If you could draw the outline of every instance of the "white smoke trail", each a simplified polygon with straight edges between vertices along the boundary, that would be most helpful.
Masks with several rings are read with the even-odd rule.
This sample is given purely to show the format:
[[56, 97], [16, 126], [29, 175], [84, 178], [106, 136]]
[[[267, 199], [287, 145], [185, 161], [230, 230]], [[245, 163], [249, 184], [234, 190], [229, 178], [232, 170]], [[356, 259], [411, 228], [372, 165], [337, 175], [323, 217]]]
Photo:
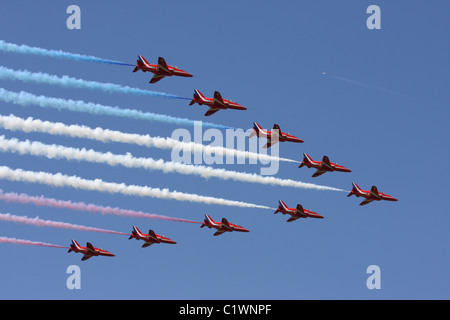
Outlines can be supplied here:
[[130, 234], [110, 230], [92, 227], [85, 226], [63, 222], [58, 221], [46, 220], [40, 219], [39, 217], [31, 218], [25, 216], [21, 216], [13, 215], [9, 213], [0, 213], [0, 221], [14, 222], [16, 223], [27, 224], [39, 227], [50, 227], [77, 230], [94, 232], [114, 234], [124, 235], [128, 235]]
[[13, 115], [6, 116], [0, 115], [0, 127], [8, 130], [15, 131], [47, 133], [53, 135], [62, 135], [66, 136], [100, 141], [104, 143], [113, 142], [118, 142], [162, 149], [168, 149], [181, 148], [185, 151], [213, 154], [220, 156], [234, 157], [239, 158], [266, 161], [281, 161], [297, 163], [299, 161], [251, 152], [238, 150], [217, 146], [205, 146], [199, 143], [191, 142], [183, 142], [171, 138], [153, 137], [148, 134], [144, 135], [128, 133], [106, 129], [98, 127], [94, 129], [86, 126], [74, 125], [68, 125], [58, 122], [43, 121], [38, 119], [34, 119], [30, 117], [25, 120]]
[[[134, 109], [120, 108], [116, 106], [107, 106], [90, 102], [78, 101], [67, 99], [56, 98], [44, 96], [39, 96], [26, 92], [22, 91], [18, 93], [0, 88], [0, 101], [21, 105], [23, 106], [36, 105], [43, 108], [48, 108], [60, 110], [68, 110], [74, 112], [79, 112], [97, 115], [106, 115], [141, 120], [167, 123], [170, 124], [195, 126], [196, 121], [183, 118], [174, 117], [166, 115], [139, 111]], [[202, 125], [212, 128], [223, 129], [229, 129], [230, 127], [206, 122], [202, 122]]]
[[74, 78], [65, 75], [61, 77], [39, 72], [35, 73], [24, 70], [15, 70], [0, 66], [0, 79], [11, 80], [17, 80], [25, 82], [29, 82], [40, 83], [65, 87], [98, 90], [110, 93], [119, 93], [139, 95], [158, 97], [177, 99], [188, 99], [182, 97], [161, 92], [152, 91], [109, 83], [103, 83]]
[[202, 203], [213, 205], [219, 205], [249, 208], [257, 208], [273, 210], [272, 208], [265, 206], [238, 201], [228, 200], [225, 199], [173, 191], [166, 189], [153, 188], [145, 186], [129, 185], [121, 183], [106, 182], [100, 179], [90, 180], [81, 178], [77, 176], [68, 176], [61, 173], [54, 174], [45, 172], [39, 172], [27, 171], [20, 169], [14, 169], [4, 166], [0, 166], [0, 179], [4, 179], [12, 181], [16, 181], [42, 184], [54, 187], [71, 187], [77, 189], [102, 192], [114, 194], [118, 194], [165, 199]]
[[7, 139], [3, 136], [0, 136], [0, 152], [14, 152], [22, 155], [26, 154], [36, 156], [42, 156], [51, 159], [61, 159], [107, 164], [111, 166], [121, 165], [130, 168], [142, 168], [150, 170], [160, 170], [166, 173], [177, 173], [187, 175], [196, 175], [205, 178], [218, 178], [224, 180], [231, 180], [245, 182], [306, 189], [344, 191], [336, 188], [297, 181], [289, 179], [281, 179], [279, 178], [239, 172], [213, 168], [199, 165], [195, 166], [172, 162], [166, 162], [162, 159], [156, 160], [149, 158], [138, 158], [134, 157], [130, 154], [122, 155], [114, 154], [109, 152], [105, 153], [100, 152], [90, 149], [89, 150], [76, 148], [66, 147], [58, 145], [49, 145], [34, 141], [20, 141], [16, 139]]

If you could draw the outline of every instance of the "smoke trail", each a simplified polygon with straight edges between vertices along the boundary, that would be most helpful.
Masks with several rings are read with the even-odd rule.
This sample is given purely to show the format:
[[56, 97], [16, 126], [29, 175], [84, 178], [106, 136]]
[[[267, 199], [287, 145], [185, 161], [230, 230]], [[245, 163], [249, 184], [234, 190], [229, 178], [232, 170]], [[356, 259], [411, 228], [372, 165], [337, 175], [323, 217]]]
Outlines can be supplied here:
[[205, 146], [201, 144], [193, 142], [183, 142], [171, 138], [153, 137], [148, 135], [142, 135], [104, 129], [98, 127], [93, 129], [86, 126], [72, 125], [68, 125], [58, 122], [57, 123], [35, 119], [30, 117], [25, 120], [14, 115], [4, 116], [0, 115], [0, 127], [9, 130], [15, 131], [19, 130], [27, 133], [34, 132], [46, 133], [53, 135], [62, 135], [72, 137], [89, 139], [104, 142], [102, 143], [114, 142], [118, 142], [162, 149], [168, 149], [181, 148], [186, 151], [215, 154], [219, 156], [226, 156], [246, 159], [270, 161], [281, 161], [298, 163], [298, 161], [294, 160], [256, 153], [246, 151], [236, 150], [218, 146]]
[[163, 159], [155, 160], [151, 158], [135, 158], [131, 154], [119, 155], [108, 152], [104, 153], [90, 149], [88, 150], [61, 146], [59, 145], [49, 145], [38, 142], [31, 142], [28, 140], [22, 142], [16, 139], [7, 139], [3, 136], [0, 136], [0, 152], [14, 152], [22, 155], [27, 154], [37, 156], [43, 156], [52, 159], [58, 159], [62, 158], [68, 160], [84, 161], [107, 164], [111, 166], [121, 165], [128, 168], [143, 168], [149, 170], [160, 170], [166, 173], [178, 173], [186, 175], [196, 175], [207, 179], [213, 177], [225, 180], [230, 180], [253, 183], [265, 184], [306, 189], [345, 191], [336, 188], [297, 181], [289, 179], [283, 179], [272, 177], [226, 170], [197, 165], [195, 166], [172, 162], [165, 162]]
[[171, 221], [191, 223], [200, 223], [200, 222], [154, 214], [145, 213], [141, 211], [128, 210], [115, 207], [103, 206], [92, 204], [87, 204], [83, 202], [75, 202], [58, 200], [51, 198], [46, 198], [42, 196], [30, 196], [23, 193], [19, 194], [15, 193], [4, 193], [0, 188], [0, 201], [24, 204], [32, 204], [36, 206], [41, 206], [73, 210], [96, 213], [121, 216], [135, 217], [139, 218], [156, 219]]
[[69, 247], [62, 246], [44, 243], [42, 242], [38, 242], [27, 240], [12, 238], [4, 237], [0, 237], [0, 243], [10, 243], [14, 244], [27, 245], [42, 246], [49, 247], [60, 248], [69, 249]]
[[20, 216], [14, 215], [7, 213], [6, 214], [0, 213], [0, 221], [15, 222], [15, 223], [28, 224], [35, 226], [42, 227], [49, 227], [69, 229], [75, 230], [95, 232], [104, 233], [124, 235], [128, 235], [130, 234], [115, 231], [85, 226], [56, 221], [47, 220], [43, 220], [37, 217], [31, 218], [24, 216]]
[[213, 205], [219, 205], [249, 208], [274, 209], [269, 207], [255, 204], [212, 197], [173, 191], [166, 189], [153, 188], [145, 186], [127, 185], [120, 183], [106, 182], [100, 179], [90, 180], [85, 179], [75, 176], [68, 176], [61, 173], [53, 174], [45, 172], [39, 172], [27, 171], [20, 169], [14, 169], [4, 166], [0, 166], [0, 179], [4, 179], [14, 181], [37, 183], [55, 187], [71, 187], [77, 189], [102, 192], [114, 194], [118, 194], [165, 199], [202, 203]]
[[[115, 116], [134, 119], [166, 123], [180, 125], [194, 125], [196, 121], [183, 118], [174, 117], [166, 115], [144, 112], [133, 109], [124, 109], [113, 106], [107, 106], [99, 104], [81, 101], [68, 100], [64, 99], [41, 96], [34, 95], [30, 93], [21, 91], [20, 93], [10, 91], [0, 88], [0, 100], [7, 103], [12, 103], [24, 106], [35, 105], [45, 108], [51, 108], [61, 110], [67, 110], [75, 112], [80, 112], [98, 115], [104, 115]], [[202, 125], [213, 128], [222, 129], [229, 129], [230, 127], [207, 122], [203, 122]]]
[[81, 61], [96, 62], [101, 63], [131, 66], [135, 65], [112, 60], [104, 59], [93, 56], [77, 54], [66, 52], [59, 50], [49, 50], [41, 48], [26, 46], [28, 45], [19, 45], [10, 43], [0, 40], [0, 50], [6, 52], [32, 55], [45, 56], [54, 58], [74, 60]]
[[90, 89], [95, 90], [99, 90], [110, 93], [121, 93], [157, 97], [161, 97], [175, 99], [190, 99], [170, 94], [152, 91], [109, 83], [103, 83], [74, 78], [65, 75], [61, 77], [40, 72], [36, 73], [33, 73], [26, 70], [15, 70], [0, 66], [0, 79], [11, 80], [17, 80], [25, 82], [44, 83], [42, 84], [56, 85], [64, 87]]

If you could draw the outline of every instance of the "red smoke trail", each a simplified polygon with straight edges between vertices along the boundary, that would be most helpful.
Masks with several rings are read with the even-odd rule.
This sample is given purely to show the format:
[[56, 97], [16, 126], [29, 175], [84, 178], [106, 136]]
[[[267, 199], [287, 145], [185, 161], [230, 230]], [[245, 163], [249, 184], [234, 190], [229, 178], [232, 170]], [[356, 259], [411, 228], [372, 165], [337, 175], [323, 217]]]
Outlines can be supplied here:
[[40, 227], [49, 227], [69, 229], [105, 233], [124, 235], [128, 235], [130, 234], [115, 231], [85, 226], [56, 221], [46, 220], [39, 219], [39, 217], [31, 218], [24, 216], [18, 216], [7, 213], [6, 214], [0, 213], [0, 221], [16, 222], [17, 223], [28, 224]]
[[5, 237], [0, 237], [0, 243], [10, 243], [24, 245], [28, 245], [43, 246], [48, 247], [61, 248], [68, 249], [69, 247], [62, 246], [44, 243], [42, 242], [38, 242], [20, 239], [11, 238]]
[[0, 188], [0, 201], [24, 204], [32, 204], [37, 206], [41, 206], [57, 208], [62, 208], [72, 210], [84, 211], [88, 212], [123, 216], [134, 217], [172, 221], [201, 224], [201, 222], [194, 221], [178, 218], [169, 217], [161, 215], [145, 213], [144, 212], [110, 207], [106, 207], [93, 204], [88, 204], [81, 202], [74, 202], [55, 199], [35, 196], [30, 196], [26, 194], [9, 193], [5, 193]]

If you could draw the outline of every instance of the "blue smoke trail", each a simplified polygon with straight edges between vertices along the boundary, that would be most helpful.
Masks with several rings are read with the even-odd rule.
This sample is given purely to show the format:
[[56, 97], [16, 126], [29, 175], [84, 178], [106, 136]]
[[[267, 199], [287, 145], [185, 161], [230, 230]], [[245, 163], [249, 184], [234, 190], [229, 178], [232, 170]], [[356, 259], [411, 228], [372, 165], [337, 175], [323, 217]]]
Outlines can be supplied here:
[[127, 66], [136, 66], [134, 65], [125, 63], [117, 61], [99, 58], [94, 56], [85, 55], [77, 54], [66, 52], [59, 50], [49, 50], [41, 48], [26, 46], [28, 45], [19, 45], [10, 43], [0, 40], [0, 50], [6, 52], [25, 54], [29, 54], [42, 56], [46, 56], [55, 58], [94, 62], [110, 64], [122, 65]]
[[36, 73], [33, 73], [26, 70], [15, 70], [0, 66], [0, 79], [11, 80], [17, 80], [25, 82], [29, 82], [42, 83], [52, 85], [57, 85], [65, 87], [99, 90], [110, 93], [120, 93], [160, 97], [175, 99], [185, 99], [190, 100], [190, 98], [186, 98], [170, 94], [159, 92], [145, 90], [109, 83], [103, 83], [74, 78], [67, 76], [58, 77], [58, 76], [40, 72]]
[[[106, 115], [130, 118], [135, 119], [168, 123], [180, 125], [187, 125], [191, 126], [195, 125], [195, 121], [184, 118], [173, 117], [171, 116], [144, 112], [132, 109], [124, 109], [117, 107], [103, 105], [89, 102], [69, 100], [64, 99], [41, 96], [34, 95], [30, 93], [22, 91], [18, 93], [10, 91], [0, 88], [0, 101], [7, 103], [12, 103], [25, 106], [32, 105], [37, 105], [44, 108], [52, 108], [60, 110], [69, 110], [75, 112], [82, 112], [97, 115]], [[221, 129], [233, 129], [232, 127], [205, 122], [201, 124], [207, 127]]]

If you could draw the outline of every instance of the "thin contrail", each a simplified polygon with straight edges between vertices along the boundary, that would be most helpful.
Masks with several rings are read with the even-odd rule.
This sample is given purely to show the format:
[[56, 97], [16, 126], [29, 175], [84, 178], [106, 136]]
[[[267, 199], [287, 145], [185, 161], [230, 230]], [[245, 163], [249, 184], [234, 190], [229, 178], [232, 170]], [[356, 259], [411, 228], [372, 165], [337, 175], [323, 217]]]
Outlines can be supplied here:
[[46, 220], [40, 219], [39, 217], [31, 218], [25, 216], [21, 216], [13, 215], [9, 213], [0, 213], [0, 221], [12, 222], [31, 225], [39, 227], [48, 227], [68, 229], [84, 231], [104, 233], [123, 235], [130, 235], [127, 233], [119, 232], [110, 230], [92, 227], [85, 226], [63, 222], [58, 221]]
[[133, 144], [146, 147], [153, 147], [161, 149], [171, 150], [175, 148], [180, 148], [186, 151], [214, 154], [220, 156], [234, 157], [238, 158], [265, 161], [281, 161], [297, 163], [300, 161], [263, 154], [238, 150], [217, 146], [206, 146], [199, 143], [191, 142], [184, 142], [171, 138], [153, 137], [147, 134], [143, 135], [123, 132], [106, 129], [98, 127], [94, 129], [86, 126], [74, 125], [66, 125], [65, 123], [44, 121], [31, 118], [23, 119], [12, 115], [6, 116], [0, 115], [0, 127], [12, 131], [35, 132], [81, 138], [99, 141], [104, 143], [117, 142], [129, 144]]
[[79, 61], [96, 62], [101, 63], [121, 65], [130, 66], [135, 66], [135, 65], [112, 60], [100, 58], [94, 56], [78, 54], [63, 51], [59, 50], [50, 50], [42, 48], [37, 47], [33, 47], [26, 45], [19, 45], [6, 42], [0, 39], [0, 51], [13, 53], [33, 55], [44, 56], [61, 59], [66, 59]]
[[58, 76], [40, 72], [35, 73], [25, 70], [15, 70], [0, 66], [0, 79], [9, 80], [16, 80], [24, 82], [30, 82], [53, 85], [64, 87], [97, 90], [109, 93], [120, 93], [155, 97], [159, 97], [175, 99], [189, 99], [171, 94], [134, 88], [111, 83], [104, 83], [79, 79], [67, 76], [58, 77]]
[[41, 246], [48, 247], [61, 248], [68, 249], [69, 247], [51, 244], [40, 242], [33, 241], [21, 239], [12, 238], [4, 237], [0, 236], [0, 243], [9, 243], [23, 245], [28, 245]]
[[255, 204], [212, 197], [186, 193], [175, 191], [171, 191], [168, 189], [152, 188], [147, 186], [127, 185], [123, 183], [106, 182], [100, 179], [90, 180], [81, 178], [77, 176], [68, 176], [61, 173], [54, 174], [45, 172], [26, 171], [21, 169], [14, 169], [4, 166], [0, 166], [0, 179], [23, 182], [37, 183], [59, 188], [64, 187], [69, 187], [82, 190], [95, 191], [114, 194], [119, 194], [172, 200], [193, 202], [214, 205], [219, 205], [248, 208], [274, 209], [269, 207]]
[[187, 175], [196, 175], [208, 179], [212, 177], [224, 180], [231, 180], [250, 183], [255, 183], [268, 185], [320, 190], [343, 191], [343, 190], [331, 187], [287, 179], [259, 175], [209, 167], [198, 165], [194, 166], [173, 162], [167, 162], [161, 159], [157, 160], [150, 158], [138, 158], [134, 157], [130, 154], [122, 155], [114, 154], [109, 152], [105, 153], [99, 152], [91, 149], [66, 147], [59, 145], [49, 145], [36, 141], [30, 142], [29, 140], [23, 141], [14, 138], [10, 139], [0, 136], [0, 152], [11, 152], [25, 155], [42, 156], [51, 159], [65, 159], [71, 161], [84, 161], [105, 164], [112, 166], [121, 165], [128, 168], [141, 168], [149, 170], [159, 170], [165, 173], [177, 173]]
[[32, 196], [22, 193], [18, 194], [13, 192], [5, 193], [0, 188], [0, 201], [24, 204], [31, 204], [37, 206], [42, 206], [55, 208], [72, 210], [95, 213], [100, 213], [103, 215], [111, 215], [132, 217], [139, 218], [156, 219], [170, 221], [192, 223], [202, 223], [194, 221], [178, 218], [170, 217], [162, 215], [146, 213], [141, 211], [136, 211], [114, 207], [95, 205], [97, 204], [87, 204], [83, 202], [75, 202], [64, 200], [59, 200], [52, 198], [48, 198], [41, 196]]
[[334, 75], [325, 73], [326, 72], [322, 72], [323, 75], [327, 75], [335, 79], [349, 83], [367, 88], [376, 90], [391, 94], [397, 95], [406, 98], [410, 99], [417, 100], [416, 98], [394, 91], [384, 88], [380, 87], [370, 84], [350, 79], [339, 76]]
[[[169, 124], [194, 126], [197, 121], [160, 114], [139, 111], [139, 110], [124, 108], [120, 108], [116, 106], [109, 106], [78, 100], [78, 101], [67, 99], [56, 98], [44, 96], [39, 96], [26, 92], [22, 91], [18, 93], [0, 88], [0, 101], [25, 106], [35, 105], [44, 108], [48, 108], [60, 110], [68, 110], [74, 112], [79, 112], [97, 115], [103, 115], [114, 116], [139, 120], [168, 123]], [[232, 127], [206, 122], [202, 122], [202, 125], [212, 128], [223, 129], [229, 129]]]

